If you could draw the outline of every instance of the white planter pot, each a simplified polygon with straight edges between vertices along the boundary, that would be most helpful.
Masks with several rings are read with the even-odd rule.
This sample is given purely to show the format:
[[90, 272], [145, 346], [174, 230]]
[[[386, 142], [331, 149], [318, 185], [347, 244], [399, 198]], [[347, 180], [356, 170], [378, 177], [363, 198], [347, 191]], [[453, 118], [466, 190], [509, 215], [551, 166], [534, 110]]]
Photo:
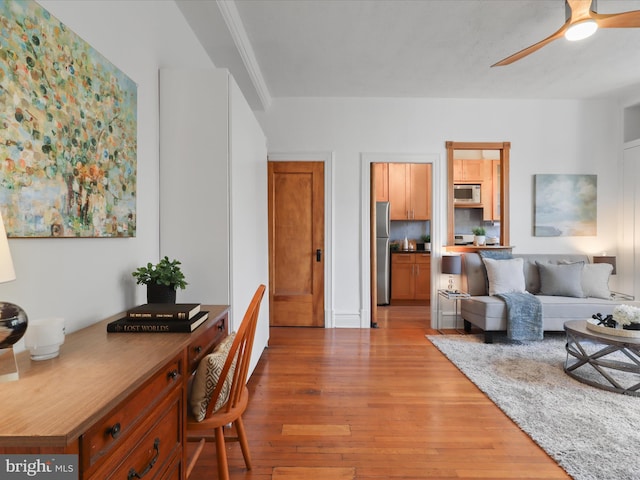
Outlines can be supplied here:
[[486, 236], [482, 235], [478, 235], [474, 236], [474, 245], [477, 246], [484, 246], [486, 242]]

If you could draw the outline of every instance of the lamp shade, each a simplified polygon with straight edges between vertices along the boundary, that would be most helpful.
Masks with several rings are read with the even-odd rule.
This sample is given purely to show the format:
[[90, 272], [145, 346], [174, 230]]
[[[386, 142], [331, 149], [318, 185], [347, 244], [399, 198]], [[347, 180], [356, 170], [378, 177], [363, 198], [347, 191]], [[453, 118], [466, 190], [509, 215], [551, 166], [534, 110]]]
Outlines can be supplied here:
[[1, 213], [0, 214], [0, 283], [16, 280], [15, 272], [9, 247], [5, 229]]
[[461, 274], [461, 256], [457, 255], [448, 255], [442, 257], [442, 274]]
[[600, 255], [602, 256], [593, 256], [593, 263], [606, 263], [612, 265], [613, 268], [611, 274], [616, 274], [616, 257], [614, 256]]

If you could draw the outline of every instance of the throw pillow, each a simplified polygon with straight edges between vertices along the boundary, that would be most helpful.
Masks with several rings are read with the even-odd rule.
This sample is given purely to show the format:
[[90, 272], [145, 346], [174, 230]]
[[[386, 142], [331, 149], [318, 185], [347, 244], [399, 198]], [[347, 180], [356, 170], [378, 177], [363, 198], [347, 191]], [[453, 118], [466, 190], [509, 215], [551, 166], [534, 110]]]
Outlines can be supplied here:
[[502, 293], [520, 292], [521, 293], [525, 292], [525, 283], [523, 265], [523, 258], [516, 258], [499, 260], [488, 258], [483, 259], [487, 273], [489, 284], [489, 295], [491, 296]]
[[594, 264], [584, 264], [584, 268], [582, 274], [582, 286], [583, 292], [586, 297], [590, 297], [606, 299], [610, 299], [611, 295], [608, 282], [613, 268], [611, 264], [604, 263]]
[[[479, 250], [478, 254], [484, 266], [484, 259], [486, 258], [498, 260], [511, 259], [513, 258], [512, 252], [509, 250], [498, 249], [494, 250]], [[486, 295], [488, 292], [489, 280], [486, 268], [486, 265], [483, 269], [485, 284], [486, 287], [483, 295]], [[469, 292], [470, 293], [473, 295], [473, 293]]]
[[582, 273], [584, 266], [584, 262], [579, 262], [568, 264], [558, 264], [542, 263], [536, 261], [540, 277], [540, 295], [576, 297], [583, 298], [584, 296], [582, 285]]
[[[229, 335], [215, 348], [213, 352], [202, 359], [196, 370], [193, 381], [189, 402], [193, 416], [199, 422], [204, 420], [211, 397], [220, 379], [220, 375], [235, 337], [235, 331]], [[236, 363], [234, 362], [224, 382], [223, 388], [214, 408], [214, 412], [221, 408], [225, 404], [228, 399]]]

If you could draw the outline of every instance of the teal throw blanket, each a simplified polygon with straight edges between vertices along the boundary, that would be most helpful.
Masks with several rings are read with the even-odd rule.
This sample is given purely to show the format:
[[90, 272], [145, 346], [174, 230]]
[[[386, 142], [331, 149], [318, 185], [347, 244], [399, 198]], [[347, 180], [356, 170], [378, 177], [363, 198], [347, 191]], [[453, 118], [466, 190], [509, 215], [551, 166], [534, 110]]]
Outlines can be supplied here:
[[543, 339], [542, 310], [542, 306], [540, 300], [534, 295], [527, 292], [521, 293], [512, 292], [514, 293], [505, 293], [494, 295], [506, 302], [507, 312], [507, 335], [509, 339], [517, 341], [534, 341]]

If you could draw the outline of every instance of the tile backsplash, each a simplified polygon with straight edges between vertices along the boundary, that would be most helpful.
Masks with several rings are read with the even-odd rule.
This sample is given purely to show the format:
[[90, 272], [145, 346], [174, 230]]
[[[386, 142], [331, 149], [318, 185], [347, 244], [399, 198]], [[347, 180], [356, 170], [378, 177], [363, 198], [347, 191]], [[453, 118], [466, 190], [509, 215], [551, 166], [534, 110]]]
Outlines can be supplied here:
[[419, 241], [422, 234], [431, 235], [431, 230], [430, 221], [391, 221], [391, 226], [390, 241], [395, 242], [404, 240], [405, 236], [410, 240]]

